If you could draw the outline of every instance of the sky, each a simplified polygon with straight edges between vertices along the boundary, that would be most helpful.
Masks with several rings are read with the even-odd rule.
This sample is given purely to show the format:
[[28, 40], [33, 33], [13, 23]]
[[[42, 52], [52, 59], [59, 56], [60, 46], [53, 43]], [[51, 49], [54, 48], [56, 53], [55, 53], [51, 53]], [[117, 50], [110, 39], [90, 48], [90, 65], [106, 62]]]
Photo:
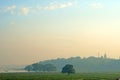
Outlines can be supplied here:
[[85, 57], [94, 56], [98, 57], [98, 52], [101, 56], [106, 53], [108, 57], [113, 58], [119, 58], [120, 54], [120, 14], [120, 0], [0, 0], [0, 65], [14, 65], [12, 64], [18, 65], [29, 64], [41, 61], [50, 59], [63, 58], [67, 58], [76, 56]]

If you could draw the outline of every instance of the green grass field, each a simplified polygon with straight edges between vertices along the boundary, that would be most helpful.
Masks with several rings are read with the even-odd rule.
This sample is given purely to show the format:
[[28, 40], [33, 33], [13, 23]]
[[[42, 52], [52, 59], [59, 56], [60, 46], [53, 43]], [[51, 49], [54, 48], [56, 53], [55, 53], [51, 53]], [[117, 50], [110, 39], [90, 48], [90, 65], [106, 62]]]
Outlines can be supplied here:
[[120, 77], [120, 73], [78, 73], [69, 75], [65, 74], [57, 73], [0, 73], [0, 80], [114, 80], [119, 77]]

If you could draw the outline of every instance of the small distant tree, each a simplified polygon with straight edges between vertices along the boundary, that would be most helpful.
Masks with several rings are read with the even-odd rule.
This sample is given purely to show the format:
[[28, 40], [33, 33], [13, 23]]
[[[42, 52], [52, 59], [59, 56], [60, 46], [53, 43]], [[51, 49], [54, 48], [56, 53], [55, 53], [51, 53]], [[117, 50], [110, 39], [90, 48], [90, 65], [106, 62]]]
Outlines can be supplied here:
[[29, 72], [30, 71], [32, 71], [33, 67], [30, 65], [29, 65], [24, 68], [24, 69]]
[[71, 74], [75, 73], [75, 68], [74, 70], [73, 65], [69, 64], [68, 64], [63, 67], [61, 72], [64, 73]]

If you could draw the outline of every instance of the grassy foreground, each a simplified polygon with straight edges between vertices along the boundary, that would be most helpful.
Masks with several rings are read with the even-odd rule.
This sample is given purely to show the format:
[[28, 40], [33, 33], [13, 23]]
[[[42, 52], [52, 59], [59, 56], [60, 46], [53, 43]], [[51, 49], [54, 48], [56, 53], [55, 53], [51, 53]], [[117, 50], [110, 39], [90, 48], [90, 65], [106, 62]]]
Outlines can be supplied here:
[[119, 77], [120, 77], [120, 73], [78, 73], [69, 75], [65, 74], [57, 73], [0, 73], [0, 80], [114, 80]]

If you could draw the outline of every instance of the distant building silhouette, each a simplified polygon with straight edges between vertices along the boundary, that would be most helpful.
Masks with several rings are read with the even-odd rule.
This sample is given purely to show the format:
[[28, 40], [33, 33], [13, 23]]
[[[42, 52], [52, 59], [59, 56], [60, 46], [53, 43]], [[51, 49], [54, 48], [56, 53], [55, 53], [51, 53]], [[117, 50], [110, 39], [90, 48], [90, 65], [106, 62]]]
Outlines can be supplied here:
[[98, 54], [98, 58], [101, 57], [99, 58], [107, 59], [107, 55], [105, 51], [105, 54], [101, 56], [100, 55], [99, 51]]
[[107, 56], [105, 52], [104, 57], [104, 59], [107, 59]]

